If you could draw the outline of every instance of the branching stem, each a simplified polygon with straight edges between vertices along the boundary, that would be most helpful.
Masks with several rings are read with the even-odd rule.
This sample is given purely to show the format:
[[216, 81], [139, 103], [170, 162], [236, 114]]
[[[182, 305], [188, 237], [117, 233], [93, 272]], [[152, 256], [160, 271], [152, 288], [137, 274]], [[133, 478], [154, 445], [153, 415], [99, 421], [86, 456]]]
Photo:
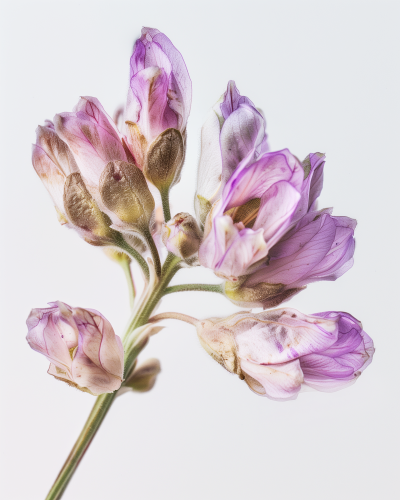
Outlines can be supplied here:
[[196, 326], [199, 322], [199, 320], [190, 316], [183, 314], [175, 312], [164, 312], [166, 313], [161, 313], [152, 317], [148, 320], [149, 323], [153, 323], [166, 319], [174, 319], [182, 321], [190, 324], [194, 326]]
[[181, 285], [177, 285], [168, 287], [164, 290], [164, 295], [165, 295], [177, 292], [188, 291], [198, 291], [213, 292], [223, 294], [223, 284], [185, 284]]

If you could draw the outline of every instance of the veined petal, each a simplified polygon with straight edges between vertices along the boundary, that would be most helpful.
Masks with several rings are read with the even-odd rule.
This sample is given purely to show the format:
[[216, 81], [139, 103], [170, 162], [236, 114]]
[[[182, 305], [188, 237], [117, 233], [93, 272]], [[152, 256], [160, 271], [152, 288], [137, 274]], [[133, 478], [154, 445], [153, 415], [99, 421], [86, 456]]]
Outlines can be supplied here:
[[239, 357], [255, 363], [266, 365], [284, 363], [310, 353], [319, 352], [327, 349], [337, 341], [339, 329], [338, 324], [338, 318], [333, 319], [317, 318], [311, 315], [305, 315], [294, 309], [287, 308], [270, 311], [265, 311], [256, 315], [246, 312], [241, 318], [240, 313], [231, 322], [235, 340]]
[[239, 164], [247, 155], [250, 151], [254, 150], [253, 162], [259, 154], [259, 147], [265, 137], [266, 129], [265, 121], [263, 117], [253, 106], [244, 103], [239, 105], [237, 109], [230, 114], [223, 125], [220, 136], [221, 151], [223, 162], [222, 182], [224, 186]]
[[295, 399], [300, 391], [303, 380], [303, 374], [300, 365], [299, 360], [295, 360], [290, 362], [266, 366], [253, 363], [245, 360], [241, 360], [241, 367], [244, 373], [245, 379], [250, 388], [259, 395], [263, 395], [274, 400], [286, 400]]
[[107, 163], [114, 160], [126, 161], [127, 157], [121, 141], [121, 136], [110, 117], [106, 113], [97, 99], [89, 97], [82, 97], [73, 113], [62, 113], [55, 116], [54, 122], [57, 133], [68, 145], [73, 153], [82, 174], [90, 190], [97, 187], [100, 176]]
[[263, 229], [264, 238], [270, 248], [277, 242], [287, 229], [290, 223], [291, 217], [297, 206], [300, 196], [297, 190], [288, 182], [284, 181], [280, 181], [270, 187], [262, 197], [259, 211], [253, 227], [254, 230]]
[[169, 80], [168, 75], [164, 69], [154, 66], [144, 69], [132, 77], [130, 86], [140, 105], [139, 113], [136, 120], [141, 132], [149, 143], [167, 128], [178, 128], [178, 124], [177, 117], [173, 110], [168, 106], [168, 88]]
[[300, 281], [304, 276], [308, 276], [312, 273], [314, 268], [324, 259], [330, 250], [335, 238], [336, 228], [334, 221], [326, 215], [312, 222], [293, 235], [291, 238], [282, 243], [278, 243], [279, 250], [274, 248], [271, 251], [271, 259], [269, 263], [265, 268], [260, 270], [253, 276], [249, 280], [248, 286], [257, 282], [261, 282], [291, 284]]
[[286, 149], [281, 151], [263, 154], [255, 163], [250, 164], [252, 156], [251, 151], [238, 167], [225, 187], [223, 193], [224, 207], [224, 211], [244, 204], [248, 201], [255, 198], [261, 198], [268, 189], [280, 181], [285, 181], [291, 184], [294, 189], [300, 193], [303, 179], [303, 170], [297, 159]]

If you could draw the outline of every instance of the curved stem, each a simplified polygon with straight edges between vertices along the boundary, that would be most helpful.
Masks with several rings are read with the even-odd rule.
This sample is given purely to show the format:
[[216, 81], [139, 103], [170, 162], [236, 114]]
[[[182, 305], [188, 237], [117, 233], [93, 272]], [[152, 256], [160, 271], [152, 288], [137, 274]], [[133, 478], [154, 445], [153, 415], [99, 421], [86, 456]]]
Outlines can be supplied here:
[[[170, 253], [165, 262], [159, 279], [155, 279], [150, 290], [145, 294], [145, 299], [138, 303], [128, 324], [124, 337], [126, 350], [124, 360], [124, 378], [127, 379], [130, 375], [138, 355], [148, 342], [148, 338], [141, 336], [140, 330], [134, 337], [129, 337], [133, 330], [146, 324], [151, 314], [161, 298], [164, 290], [174, 275], [180, 269], [180, 259]], [[48, 495], [45, 500], [59, 500], [62, 496], [68, 484], [101, 424], [117, 394], [117, 390], [113, 393], [99, 395], [84, 427], [61, 470]]]
[[200, 291], [220, 293], [223, 294], [223, 283], [219, 284], [188, 284], [178, 285], [167, 287], [164, 291], [163, 295], [165, 295], [177, 292], [188, 291]]
[[129, 260], [124, 259], [120, 261], [120, 263], [121, 267], [125, 275], [127, 283], [128, 288], [129, 298], [131, 308], [133, 308], [136, 294], [135, 286]]
[[131, 257], [135, 259], [138, 263], [142, 270], [144, 274], [146, 281], [148, 281], [150, 276], [149, 269], [147, 264], [145, 260], [140, 254], [138, 251], [133, 248], [124, 240], [122, 236], [121, 237], [116, 243], [117, 246]]
[[171, 218], [170, 208], [169, 199], [169, 187], [162, 190], [160, 190], [161, 200], [162, 198], [162, 204], [165, 222], [168, 222]]
[[45, 500], [57, 500], [61, 498], [69, 482], [79, 463], [83, 457], [96, 433], [105, 417], [117, 393], [116, 392], [109, 394], [103, 394], [98, 397], [88, 418], [76, 442]]
[[156, 272], [157, 276], [160, 276], [161, 272], [161, 264], [158, 251], [153, 238], [149, 230], [147, 228], [144, 232], [143, 230], [143, 235], [149, 247], [153, 259]]
[[199, 324], [199, 320], [195, 318], [181, 313], [173, 312], [164, 312], [166, 313], [161, 313], [152, 317], [148, 320], [149, 323], [153, 323], [166, 319], [176, 319], [196, 326], [198, 322]]

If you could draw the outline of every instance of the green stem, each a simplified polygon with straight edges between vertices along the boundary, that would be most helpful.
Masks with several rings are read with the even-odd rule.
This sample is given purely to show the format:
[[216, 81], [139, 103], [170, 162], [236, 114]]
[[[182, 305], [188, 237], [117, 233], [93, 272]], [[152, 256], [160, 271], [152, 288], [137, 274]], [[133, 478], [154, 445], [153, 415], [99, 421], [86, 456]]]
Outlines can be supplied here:
[[105, 417], [117, 393], [116, 392], [109, 394], [103, 394], [98, 397], [88, 418], [76, 442], [45, 500], [57, 500], [61, 498], [67, 486], [79, 463], [83, 457], [96, 433]]
[[202, 291], [219, 293], [223, 294], [223, 284], [185, 284], [181, 285], [178, 285], [167, 287], [164, 291], [163, 295], [165, 295], [177, 292], [188, 291]]
[[[140, 337], [140, 333], [132, 338], [131, 333], [137, 328], [146, 324], [151, 314], [159, 301], [163, 297], [163, 292], [174, 275], [180, 268], [180, 259], [172, 254], [169, 254], [162, 269], [160, 279], [155, 279], [151, 289], [145, 292], [145, 300], [140, 301], [133, 312], [123, 339], [126, 348], [124, 363], [124, 378], [127, 379], [130, 375], [135, 363], [136, 358], [147, 342], [146, 338]], [[117, 391], [111, 394], [103, 394], [98, 397], [85, 425], [60, 472], [49, 493], [45, 500], [59, 500], [62, 496], [79, 463], [89, 446], [101, 424], [117, 394]]]
[[170, 208], [169, 199], [169, 187], [162, 190], [160, 190], [161, 200], [162, 198], [162, 204], [165, 222], [168, 222], [171, 218]]
[[145, 260], [140, 254], [140, 253], [133, 248], [121, 237], [117, 242], [116, 245], [131, 257], [135, 259], [138, 263], [142, 270], [144, 274], [146, 281], [148, 281], [150, 276], [149, 269], [147, 264]]
[[157, 276], [160, 276], [161, 272], [161, 265], [158, 251], [153, 238], [151, 234], [147, 228], [143, 233], [143, 235], [149, 247], [153, 259], [156, 272]]
[[130, 261], [126, 259], [120, 260], [120, 264], [125, 275], [127, 283], [128, 288], [129, 298], [131, 309], [133, 308], [136, 295], [136, 292], [133, 278], [130, 265]]

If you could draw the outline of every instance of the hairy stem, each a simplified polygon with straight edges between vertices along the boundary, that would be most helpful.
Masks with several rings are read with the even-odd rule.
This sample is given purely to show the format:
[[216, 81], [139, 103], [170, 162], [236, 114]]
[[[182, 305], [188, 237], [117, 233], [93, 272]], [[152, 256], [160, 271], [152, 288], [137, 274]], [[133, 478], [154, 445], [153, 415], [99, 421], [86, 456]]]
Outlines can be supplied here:
[[133, 308], [136, 295], [136, 293], [134, 281], [129, 261], [124, 259], [125, 260], [121, 260], [120, 264], [126, 278], [128, 288], [129, 298], [131, 309]]
[[191, 324], [195, 326], [199, 323], [199, 320], [190, 316], [181, 313], [173, 312], [164, 312], [166, 313], [161, 313], [152, 317], [148, 320], [149, 323], [153, 323], [166, 319], [175, 319]]
[[171, 218], [170, 208], [169, 199], [169, 188], [164, 188], [166, 189], [160, 190], [160, 192], [162, 203], [163, 211], [165, 222], [168, 222]]
[[132, 258], [136, 260], [141, 268], [144, 274], [146, 281], [148, 281], [150, 275], [148, 266], [145, 260], [140, 254], [138, 251], [133, 248], [124, 240], [122, 236], [121, 237], [116, 244], [117, 246]]
[[167, 287], [164, 291], [163, 295], [165, 295], [177, 292], [188, 291], [200, 291], [220, 293], [223, 294], [223, 284], [185, 284], [181, 285], [178, 285]]
[[[135, 363], [137, 356], [147, 343], [147, 339], [140, 336], [140, 332], [132, 338], [131, 334], [135, 329], [146, 324], [151, 314], [163, 295], [163, 292], [174, 275], [180, 268], [180, 259], [172, 254], [169, 254], [162, 269], [160, 278], [154, 278], [150, 284], [151, 288], [145, 291], [144, 300], [139, 301], [133, 312], [128, 324], [123, 340], [126, 348], [124, 359], [124, 378], [127, 379], [130, 375]], [[48, 495], [45, 500], [59, 500], [62, 496], [67, 486], [82, 458], [103, 421], [117, 394], [117, 391], [111, 394], [103, 394], [98, 397], [84, 427], [61, 470]]]
[[149, 247], [153, 259], [156, 272], [157, 276], [160, 276], [161, 272], [161, 265], [158, 251], [153, 238], [149, 230], [147, 228], [143, 233], [143, 235]]

